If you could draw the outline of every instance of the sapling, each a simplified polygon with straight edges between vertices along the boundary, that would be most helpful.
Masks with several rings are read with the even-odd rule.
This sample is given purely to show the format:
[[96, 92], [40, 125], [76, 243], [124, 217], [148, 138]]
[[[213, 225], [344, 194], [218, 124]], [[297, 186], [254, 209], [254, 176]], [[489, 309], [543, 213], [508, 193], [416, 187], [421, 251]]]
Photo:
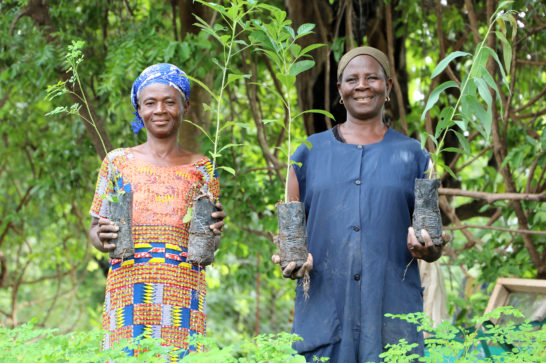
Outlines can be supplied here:
[[[287, 137], [286, 148], [282, 149], [286, 156], [286, 173], [283, 202], [277, 203], [277, 210], [279, 230], [278, 239], [280, 254], [280, 266], [284, 269], [290, 262], [295, 262], [298, 269], [306, 262], [308, 256], [305, 214], [303, 203], [289, 200], [288, 191], [288, 180], [291, 167], [293, 163], [290, 158], [292, 153], [292, 122], [303, 114], [309, 112], [320, 113], [328, 117], [333, 118], [331, 114], [322, 110], [308, 110], [297, 113], [293, 110], [293, 95], [295, 88], [296, 76], [302, 72], [312, 68], [315, 64], [309, 52], [324, 45], [322, 44], [313, 44], [303, 48], [295, 42], [299, 39], [313, 32], [314, 24], [302, 24], [295, 32], [291, 25], [291, 21], [286, 18], [286, 12], [271, 6], [266, 6], [271, 15], [269, 24], [258, 20], [254, 21], [255, 30], [251, 33], [251, 37], [265, 55], [273, 64], [275, 71], [275, 77], [279, 80], [281, 92], [276, 91], [282, 103], [287, 117]], [[304, 291], [308, 291], [309, 283], [308, 273], [304, 278]], [[310, 149], [312, 146], [308, 141], [303, 141]]]
[[[241, 51], [238, 47], [244, 48], [248, 46], [239, 36], [245, 29], [245, 19], [249, 13], [253, 12], [257, 5], [257, 1], [234, 0], [228, 8], [220, 4], [209, 3], [202, 0], [196, 0], [200, 3], [211, 8], [219, 14], [226, 26], [218, 24], [212, 25], [198, 17], [196, 25], [219, 42], [222, 48], [221, 60], [213, 60], [221, 72], [221, 84], [217, 93], [212, 90], [196, 78], [189, 76], [190, 80], [198, 84], [211, 95], [215, 108], [205, 104], [205, 108], [212, 112], [215, 118], [214, 136], [212, 137], [202, 128], [195, 124], [213, 144], [213, 150], [210, 154], [212, 162], [211, 179], [216, 169], [222, 169], [234, 175], [236, 171], [226, 166], [217, 165], [217, 159], [222, 156], [222, 152], [237, 145], [233, 144], [227, 144], [220, 148], [219, 141], [220, 133], [235, 124], [231, 122], [226, 122], [221, 126], [221, 120], [224, 92], [231, 83], [247, 76], [230, 72], [230, 65], [234, 56]], [[184, 219], [185, 223], [190, 222], [190, 231], [187, 261], [203, 266], [210, 265], [213, 261], [216, 248], [215, 237], [209, 227], [215, 220], [209, 215], [216, 210], [215, 205], [217, 201], [211, 193], [203, 186], [193, 202], [193, 207], [189, 209]]]
[[[65, 106], [58, 106], [52, 111], [47, 113], [46, 116], [51, 116], [63, 113], [79, 116], [94, 128], [106, 155], [108, 150], [98, 129], [83, 89], [80, 76], [78, 71], [78, 67], [84, 59], [82, 50], [85, 46], [85, 41], [72, 41], [72, 44], [68, 46], [64, 61], [66, 68], [66, 72], [72, 74], [68, 80], [64, 81], [59, 81], [57, 84], [48, 86], [46, 99], [51, 100], [62, 95], [69, 94], [78, 99], [81, 103], [75, 103], [69, 107]], [[118, 237], [110, 241], [116, 246], [114, 250], [110, 252], [110, 258], [127, 258], [134, 255], [134, 247], [131, 230], [132, 222], [132, 192], [129, 184], [124, 184], [122, 176], [107, 156], [108, 170], [112, 175], [108, 189], [114, 192], [100, 196], [109, 203], [109, 219], [119, 227]], [[85, 111], [81, 112], [82, 103], [85, 107]], [[76, 92], [76, 87], [79, 92]]]
[[[460, 94], [454, 106], [445, 106], [441, 111], [434, 135], [427, 134], [435, 146], [435, 151], [431, 155], [432, 167], [428, 174], [428, 179], [415, 179], [415, 207], [413, 219], [413, 226], [420, 242], [424, 244], [420, 230], [425, 229], [429, 233], [434, 244], [439, 245], [443, 243], [441, 237], [442, 232], [437, 190], [441, 183], [433, 177], [438, 166], [442, 167], [452, 176], [456, 178], [454, 172], [439, 158], [443, 151], [470, 154], [470, 145], [464, 134], [474, 127], [482, 134], [485, 141], [489, 140], [491, 132], [493, 99], [491, 90], [496, 94], [496, 98], [502, 106], [500, 101], [499, 90], [492, 74], [487, 70], [486, 65], [490, 57], [496, 61], [504, 84], [507, 84], [506, 75], [510, 70], [512, 54], [512, 48], [506, 37], [507, 33], [506, 26], [507, 21], [512, 25], [512, 41], [517, 33], [517, 25], [512, 11], [506, 10], [512, 2], [506, 1], [501, 3], [490, 19], [490, 24], [482, 40], [477, 46], [474, 54], [458, 51], [451, 53], [438, 63], [431, 76], [433, 78], [441, 74], [451, 61], [457, 58], [472, 56], [471, 64], [467, 73], [463, 76], [461, 85], [454, 81], [447, 81], [436, 87], [431, 93], [421, 117], [423, 121], [426, 114], [438, 101], [441, 94], [448, 88], [457, 88]], [[504, 60], [504, 67], [495, 51], [485, 44], [496, 23], [501, 30], [494, 32], [501, 43]], [[445, 147], [445, 138], [449, 132], [453, 133], [457, 138], [462, 148]], [[428, 137], [424, 137], [421, 142], [423, 147]]]

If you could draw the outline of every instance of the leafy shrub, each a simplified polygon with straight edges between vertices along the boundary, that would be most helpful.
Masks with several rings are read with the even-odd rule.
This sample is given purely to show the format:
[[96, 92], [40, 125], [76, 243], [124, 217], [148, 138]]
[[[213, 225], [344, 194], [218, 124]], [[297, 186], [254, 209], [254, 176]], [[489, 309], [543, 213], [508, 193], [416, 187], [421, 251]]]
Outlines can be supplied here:
[[[398, 318], [418, 325], [419, 330], [431, 333], [432, 337], [425, 340], [427, 354], [423, 357], [410, 353], [416, 344], [409, 344], [405, 339], [401, 339], [398, 344], [389, 345], [388, 350], [379, 356], [386, 362], [471, 362], [482, 361], [527, 362], [546, 361], [546, 352], [543, 345], [546, 340], [546, 329], [534, 325], [528, 321], [518, 324], [508, 319], [501, 325], [493, 325], [491, 321], [499, 318], [502, 314], [509, 317], [522, 318], [523, 316], [518, 310], [511, 307], [502, 307], [475, 320], [475, 328], [471, 329], [453, 326], [447, 321], [434, 328], [432, 322], [422, 313], [399, 315], [387, 314], [393, 318]], [[57, 330], [36, 328], [31, 322], [13, 329], [0, 329], [0, 361], [8, 363], [15, 362], [102, 362], [110, 360], [117, 362], [164, 362], [167, 355], [172, 352], [170, 347], [161, 347], [159, 339], [142, 339], [135, 342], [125, 342], [115, 349], [100, 351], [102, 332], [98, 330], [65, 334], [58, 334]], [[217, 362], [228, 363], [245, 363], [256, 362], [301, 363], [305, 362], [304, 357], [297, 355], [291, 344], [302, 338], [292, 334], [282, 333], [260, 335], [251, 339], [244, 339], [238, 343], [221, 347], [213, 338], [200, 336], [192, 340], [190, 344], [201, 344], [205, 346], [205, 352], [187, 355], [182, 361], [189, 363]], [[140, 350], [139, 357], [129, 357], [125, 351], [135, 349]], [[488, 358], [489, 350], [497, 347], [496, 352]]]
[[[495, 325], [490, 320], [496, 320], [503, 314], [508, 317], [523, 318], [523, 314], [511, 306], [504, 306], [475, 320], [475, 328], [470, 329], [453, 326], [450, 321], [445, 321], [436, 327], [432, 326], [431, 320], [422, 313], [399, 315], [386, 314], [393, 318], [398, 318], [419, 325], [418, 330], [429, 332], [433, 336], [425, 340], [425, 345], [427, 352], [424, 357], [408, 354], [414, 346], [409, 344], [403, 339], [397, 344], [389, 345], [389, 349], [379, 356], [386, 362], [465, 362], [488, 361], [517, 362], [529, 362], [546, 361], [546, 352], [543, 345], [546, 340], [546, 330], [540, 324], [539, 327], [526, 320], [520, 325], [509, 319], [503, 324]], [[490, 354], [494, 348], [496, 353]]]
[[[124, 342], [114, 349], [104, 351], [100, 349], [102, 336], [102, 332], [98, 330], [65, 334], [60, 334], [54, 329], [46, 329], [36, 328], [32, 322], [13, 329], [0, 329], [0, 361], [5, 363], [18, 362], [103, 362], [111, 360], [117, 363], [132, 362], [164, 362], [167, 355], [173, 353], [169, 347], [161, 347], [159, 339], [141, 339], [136, 342]], [[221, 347], [211, 338], [200, 336], [190, 343], [199, 343], [205, 345], [207, 351], [197, 354], [190, 354], [184, 358], [183, 362], [195, 363], [212, 362], [267, 362], [292, 363], [305, 362], [304, 357], [296, 355], [296, 351], [292, 347], [292, 343], [301, 338], [287, 333], [282, 333], [275, 335], [260, 335], [250, 340], [243, 340], [238, 344]], [[138, 357], [127, 356], [126, 350], [140, 350]]]

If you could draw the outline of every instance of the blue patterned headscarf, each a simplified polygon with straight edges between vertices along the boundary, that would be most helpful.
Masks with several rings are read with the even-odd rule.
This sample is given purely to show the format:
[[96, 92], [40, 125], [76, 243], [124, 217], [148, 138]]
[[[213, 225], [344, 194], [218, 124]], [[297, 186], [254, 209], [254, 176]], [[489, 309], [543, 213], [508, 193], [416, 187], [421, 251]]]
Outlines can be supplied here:
[[174, 65], [166, 63], [160, 63], [148, 67], [140, 74], [133, 84], [131, 94], [131, 101], [135, 111], [135, 118], [131, 123], [131, 127], [135, 133], [138, 133], [144, 125], [142, 119], [138, 113], [138, 95], [145, 87], [155, 83], [159, 83], [169, 85], [185, 95], [186, 100], [188, 100], [190, 96], [190, 83], [184, 72]]

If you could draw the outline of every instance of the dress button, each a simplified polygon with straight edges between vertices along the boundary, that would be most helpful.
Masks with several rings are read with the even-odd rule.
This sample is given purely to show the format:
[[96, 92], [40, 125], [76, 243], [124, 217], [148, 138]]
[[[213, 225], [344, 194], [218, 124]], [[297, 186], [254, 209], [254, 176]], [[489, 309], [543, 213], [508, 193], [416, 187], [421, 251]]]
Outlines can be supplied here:
[[362, 145], [358, 145], [357, 147], [358, 149], [362, 149]]
[[355, 183], [356, 185], [360, 185], [361, 183], [361, 181], [360, 180], [356, 180]]
[[361, 230], [360, 229], [358, 226], [354, 226], [353, 229], [356, 233], [357, 232]]
[[359, 274], [355, 274], [354, 276], [354, 280], [357, 281], [361, 280], [360, 279], [360, 275]]

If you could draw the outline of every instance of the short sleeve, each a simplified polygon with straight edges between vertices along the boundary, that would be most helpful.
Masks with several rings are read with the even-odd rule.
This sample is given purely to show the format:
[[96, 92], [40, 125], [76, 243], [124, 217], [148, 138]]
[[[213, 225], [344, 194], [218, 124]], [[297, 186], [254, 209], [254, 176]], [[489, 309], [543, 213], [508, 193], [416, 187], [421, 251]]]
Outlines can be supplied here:
[[220, 186], [219, 181], [218, 174], [216, 169], [213, 170], [212, 162], [207, 158], [206, 158], [196, 164], [196, 168], [202, 172], [203, 177], [203, 181], [205, 188], [205, 193], [209, 192], [213, 195], [216, 200], [220, 200]]
[[113, 166], [109, 155], [107, 155], [102, 162], [98, 175], [94, 196], [91, 206], [90, 211], [90, 215], [97, 218], [107, 218], [108, 214], [108, 205], [106, 197], [109, 193], [113, 192], [113, 183], [111, 182], [112, 178], [111, 178]]
[[127, 149], [120, 148], [109, 152], [104, 159], [99, 170], [94, 197], [90, 210], [90, 215], [99, 218], [101, 217], [106, 218], [108, 217], [108, 209], [107, 196], [108, 194], [122, 189], [128, 192], [131, 188], [130, 183], [125, 183], [121, 174], [121, 171], [128, 158], [128, 154]]
[[422, 167], [421, 165], [422, 174], [422, 178], [428, 178], [428, 173], [430, 157], [428, 151], [424, 148], [421, 149], [422, 152], [421, 159], [423, 163]]
[[300, 200], [303, 201], [304, 199], [306, 187], [306, 179], [305, 175], [307, 166], [306, 163], [309, 151], [309, 149], [306, 144], [301, 144], [296, 150], [290, 159], [293, 161], [292, 166], [295, 172], [298, 182], [299, 189], [300, 193]]

